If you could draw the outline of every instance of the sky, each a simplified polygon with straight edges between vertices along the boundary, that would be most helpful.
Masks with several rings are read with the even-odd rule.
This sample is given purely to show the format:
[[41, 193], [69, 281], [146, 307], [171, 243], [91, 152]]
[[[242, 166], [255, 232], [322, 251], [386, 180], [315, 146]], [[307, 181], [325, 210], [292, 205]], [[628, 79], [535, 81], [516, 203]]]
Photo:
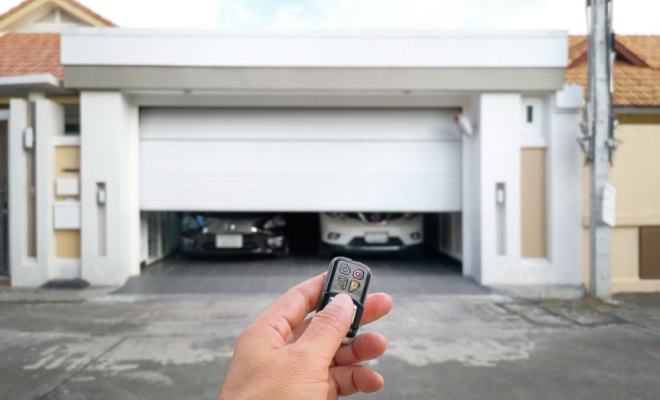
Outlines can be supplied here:
[[[165, 28], [238, 29], [334, 29], [397, 30], [412, 29], [435, 30], [476, 30], [561, 29], [573, 34], [582, 34], [586, 33], [585, 0], [233, 0], [196, 0], [174, 1], [152, 0], [77, 0], [121, 27]], [[613, 22], [615, 32], [621, 34], [660, 34], [660, 24], [657, 19], [660, 14], [660, 0], [613, 0], [614, 15]], [[0, 13], [18, 4], [21, 0], [0, 0]]]

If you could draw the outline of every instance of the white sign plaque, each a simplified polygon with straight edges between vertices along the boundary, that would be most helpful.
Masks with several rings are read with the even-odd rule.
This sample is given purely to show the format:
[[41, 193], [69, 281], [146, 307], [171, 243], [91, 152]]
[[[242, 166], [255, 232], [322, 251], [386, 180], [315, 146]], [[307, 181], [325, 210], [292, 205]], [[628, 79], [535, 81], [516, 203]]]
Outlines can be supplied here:
[[615, 219], [616, 197], [616, 189], [610, 184], [607, 182], [603, 192], [602, 203], [602, 219], [604, 223], [611, 227], [615, 227]]
[[79, 179], [76, 177], [68, 177], [66, 178], [58, 178], [56, 181], [56, 194], [60, 196], [75, 196], [79, 195]]
[[80, 211], [80, 202], [76, 201], [61, 201], [59, 202], [55, 202], [54, 209], [54, 229], [58, 230], [71, 229], [80, 229], [81, 224]]

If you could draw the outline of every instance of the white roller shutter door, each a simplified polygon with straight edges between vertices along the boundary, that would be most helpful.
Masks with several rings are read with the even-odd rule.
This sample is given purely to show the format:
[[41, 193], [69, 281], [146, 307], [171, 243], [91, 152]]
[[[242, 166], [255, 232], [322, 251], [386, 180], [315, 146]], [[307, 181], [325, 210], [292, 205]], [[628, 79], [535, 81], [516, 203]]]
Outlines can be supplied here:
[[452, 120], [453, 111], [434, 109], [233, 109], [154, 108], [140, 110], [140, 203], [143, 210], [290, 211], [406, 211], [429, 212], [460, 211], [461, 205], [461, 138]]

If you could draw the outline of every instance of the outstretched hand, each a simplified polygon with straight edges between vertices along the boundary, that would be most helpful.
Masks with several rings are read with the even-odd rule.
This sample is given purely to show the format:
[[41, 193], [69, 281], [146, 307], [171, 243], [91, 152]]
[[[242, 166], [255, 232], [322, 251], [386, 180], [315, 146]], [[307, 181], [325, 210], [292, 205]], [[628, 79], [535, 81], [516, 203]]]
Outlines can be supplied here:
[[[377, 333], [359, 334], [351, 344], [342, 347], [341, 343], [349, 329], [353, 314], [353, 304], [349, 296], [344, 294], [337, 295], [324, 309], [306, 320], [308, 314], [317, 308], [326, 273], [291, 288], [258, 317], [239, 335], [232, 360], [220, 396], [220, 400], [239, 399], [334, 399], [360, 392], [374, 392], [382, 388], [384, 381], [378, 373], [358, 363], [379, 357], [384, 353], [387, 345], [384, 337]], [[368, 324], [386, 315], [392, 308], [391, 298], [385, 293], [368, 295], [364, 308], [361, 324]]]

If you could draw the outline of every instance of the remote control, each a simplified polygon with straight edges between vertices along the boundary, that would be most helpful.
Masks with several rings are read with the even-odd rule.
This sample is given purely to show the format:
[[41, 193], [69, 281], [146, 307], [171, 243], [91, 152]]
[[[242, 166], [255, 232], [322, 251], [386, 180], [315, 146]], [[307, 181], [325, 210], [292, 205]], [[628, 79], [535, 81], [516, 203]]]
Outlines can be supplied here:
[[336, 257], [331, 261], [317, 310], [317, 312], [321, 310], [337, 295], [343, 293], [348, 294], [353, 301], [354, 309], [353, 320], [349, 331], [346, 337], [342, 343], [347, 344], [352, 342], [356, 335], [359, 328], [369, 285], [371, 277], [371, 272], [368, 266], [344, 257]]

